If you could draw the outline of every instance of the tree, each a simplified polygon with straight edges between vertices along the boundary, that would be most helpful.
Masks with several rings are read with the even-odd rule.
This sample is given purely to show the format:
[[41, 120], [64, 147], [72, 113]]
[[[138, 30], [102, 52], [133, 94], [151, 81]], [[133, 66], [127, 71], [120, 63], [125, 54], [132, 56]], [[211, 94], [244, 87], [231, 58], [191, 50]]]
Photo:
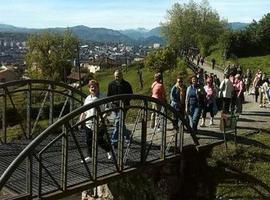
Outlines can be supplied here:
[[161, 72], [161, 73], [168, 69], [175, 67], [176, 63], [176, 56], [174, 51], [170, 48], [166, 47], [167, 48], [162, 48], [154, 52], [152, 52], [146, 56], [144, 63], [144, 65], [152, 71], [157, 72]]
[[247, 56], [253, 56], [266, 55], [270, 53], [270, 45], [269, 47], [270, 41], [270, 13], [266, 14], [266, 16], [265, 14], [261, 20], [257, 22], [254, 19], [253, 22], [243, 30], [235, 31], [231, 34], [228, 41], [229, 41], [228, 46], [229, 46], [228, 51], [231, 57], [232, 56], [244, 57]]
[[190, 0], [188, 4], [183, 4], [175, 3], [172, 8], [172, 9], [168, 11], [167, 20], [166, 22], [161, 24], [161, 32], [167, 40], [170, 46], [177, 50], [186, 50], [192, 47], [198, 47], [203, 55], [207, 54], [211, 45], [215, 44], [218, 40], [219, 35], [225, 30], [226, 25], [226, 21], [221, 21], [217, 12], [211, 9], [207, 0], [203, 0], [200, 4], [196, 4], [194, 1]]
[[31, 35], [27, 42], [29, 49], [29, 51], [26, 56], [26, 60], [29, 74], [30, 77], [37, 78], [45, 78], [45, 79], [66, 81], [66, 77], [70, 74], [72, 66], [72, 62], [76, 56], [78, 46], [79, 42], [77, 38], [68, 30], [61, 34], [60, 33], [44, 32], [40, 34]]

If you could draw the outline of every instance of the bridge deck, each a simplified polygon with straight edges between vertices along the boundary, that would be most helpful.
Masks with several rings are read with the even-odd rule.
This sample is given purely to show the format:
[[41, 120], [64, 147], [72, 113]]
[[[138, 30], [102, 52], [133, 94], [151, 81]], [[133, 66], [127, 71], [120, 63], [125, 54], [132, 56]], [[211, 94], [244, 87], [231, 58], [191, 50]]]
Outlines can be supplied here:
[[[61, 168], [61, 140], [55, 143], [54, 147], [47, 152], [44, 153], [42, 158], [44, 165], [49, 172], [43, 169], [42, 172], [43, 179], [42, 186], [42, 193], [46, 193], [48, 191], [58, 190], [60, 186], [57, 185], [58, 180], [61, 180], [61, 176], [60, 172]], [[70, 136], [69, 142], [70, 147], [68, 153], [68, 180], [67, 185], [71, 186], [85, 181], [89, 181], [90, 177], [85, 166], [81, 161], [81, 157], [75, 145], [74, 141]], [[0, 145], [0, 155], [1, 159], [0, 164], [0, 174], [2, 174], [9, 165], [24, 148], [28, 145], [30, 141], [24, 140], [19, 143], [4, 144]], [[129, 152], [127, 153], [128, 144], [124, 144], [124, 152], [128, 155], [127, 160], [124, 166], [125, 169], [135, 167], [140, 165], [140, 148], [141, 150], [140, 141], [136, 141], [136, 131], [130, 145]], [[116, 167], [114, 164], [113, 159], [108, 160], [105, 152], [102, 148], [98, 148], [97, 177], [100, 177], [117, 172]], [[25, 177], [26, 163], [23, 163], [13, 175], [8, 183], [7, 188], [17, 193], [25, 193], [26, 189], [24, 188], [26, 179]], [[147, 139], [148, 144], [146, 148], [150, 148], [146, 161], [153, 161], [160, 158], [160, 137], [156, 133], [157, 137], [153, 138], [153, 142], [152, 146], [149, 137]], [[198, 136], [202, 145], [212, 144], [220, 140], [221, 135], [213, 134], [209, 136], [209, 131], [202, 131]], [[33, 194], [38, 195], [38, 186], [39, 164], [37, 157], [33, 157]], [[84, 133], [78, 132], [76, 136], [84, 156], [85, 158], [87, 153]], [[194, 144], [189, 134], [184, 134], [184, 147]], [[49, 142], [50, 138], [46, 139], [39, 148], [43, 148]], [[91, 173], [93, 169], [92, 162], [87, 164]], [[170, 141], [170, 130], [167, 130], [167, 141]], [[112, 149], [116, 155], [117, 157], [117, 149]], [[169, 150], [165, 155], [171, 154]], [[55, 181], [50, 177], [50, 175], [54, 177]], [[148, 133], [152, 131], [149, 127]]]

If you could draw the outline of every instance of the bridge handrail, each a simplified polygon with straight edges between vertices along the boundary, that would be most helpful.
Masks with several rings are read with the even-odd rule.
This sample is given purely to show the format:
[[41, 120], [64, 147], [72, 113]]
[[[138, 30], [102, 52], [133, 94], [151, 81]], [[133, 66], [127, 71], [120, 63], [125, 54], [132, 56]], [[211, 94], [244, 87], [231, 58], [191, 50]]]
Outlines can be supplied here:
[[[18, 120], [15, 122], [19, 127], [22, 131], [24, 137], [28, 138], [32, 137], [36, 127], [41, 117], [42, 112], [45, 105], [46, 101], [50, 101], [49, 111], [48, 116], [49, 124], [53, 124], [55, 112], [55, 106], [58, 102], [54, 100], [55, 95], [60, 96], [64, 96], [66, 99], [65, 103], [62, 107], [60, 114], [58, 118], [62, 116], [63, 113], [66, 108], [68, 101], [70, 102], [69, 110], [73, 110], [73, 103], [76, 104], [82, 105], [84, 100], [87, 96], [87, 94], [78, 89], [71, 86], [65, 83], [50, 80], [38, 79], [28, 79], [26, 80], [18, 80], [2, 83], [0, 83], [0, 87], [1, 109], [2, 128], [1, 129], [3, 134], [0, 137], [0, 143], [5, 143], [13, 137], [12, 134], [7, 134], [9, 126], [8, 126], [11, 120], [7, 121], [7, 118], [11, 116], [8, 114], [7, 109], [11, 108], [15, 110], [20, 119], [24, 119], [27, 124], [23, 124], [22, 120]], [[43, 94], [39, 94], [34, 96], [35, 92], [39, 92], [40, 91], [45, 92], [44, 98], [40, 102], [42, 103], [38, 108], [33, 101], [34, 97], [42, 97]], [[19, 102], [24, 102], [26, 112], [19, 112], [17, 105], [15, 104]], [[16, 94], [20, 94], [19, 99], [15, 98]], [[35, 116], [35, 112], [37, 112], [37, 116]], [[33, 108], [35, 104], [35, 108]], [[57, 107], [58, 109], [61, 107]]]
[[11, 81], [3, 83], [0, 83], [0, 88], [4, 88], [18, 85], [22, 84], [39, 83], [43, 84], [54, 85], [62, 87], [77, 93], [83, 97], [87, 97], [87, 94], [86, 94], [79, 90], [71, 86], [64, 83], [50, 80], [38, 79], [27, 79], [25, 80], [19, 80]]
[[0, 191], [4, 186], [5, 184], [9, 179], [18, 166], [27, 158], [38, 145], [52, 133], [52, 130], [63, 125], [71, 119], [72, 119], [82, 113], [92, 108], [94, 108], [100, 105], [105, 104], [116, 101], [125, 100], [145, 100], [151, 102], [156, 103], [162, 106], [163, 106], [174, 114], [176, 118], [175, 121], [176, 123], [173, 125], [178, 126], [178, 122], [180, 118], [187, 131], [191, 133], [191, 130], [188, 123], [186, 121], [175, 109], [168, 104], [157, 99], [152, 97], [135, 94], [125, 94], [123, 95], [119, 95], [103, 98], [78, 108], [70, 113], [66, 115], [51, 125], [34, 139], [29, 144], [12, 162], [2, 175], [1, 174], [0, 181]]

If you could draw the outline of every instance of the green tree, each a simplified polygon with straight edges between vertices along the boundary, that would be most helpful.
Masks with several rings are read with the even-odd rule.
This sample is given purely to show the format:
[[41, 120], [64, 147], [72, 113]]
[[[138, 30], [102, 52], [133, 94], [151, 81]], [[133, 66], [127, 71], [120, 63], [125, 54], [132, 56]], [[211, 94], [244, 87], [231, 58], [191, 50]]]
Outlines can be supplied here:
[[238, 31], [234, 31], [230, 36], [229, 41], [229, 52], [230, 56], [236, 56], [240, 57], [253, 56], [266, 55], [270, 53], [270, 45], [269, 47], [270, 41], [270, 12], [262, 17], [262, 19], [257, 22], [254, 19], [253, 21], [250, 25], [246, 27], [246, 29]]
[[207, 0], [203, 0], [200, 4], [195, 3], [194, 1], [190, 0], [188, 4], [183, 4], [175, 3], [172, 8], [172, 9], [168, 11], [167, 17], [167, 21], [165, 23], [161, 23], [161, 32], [167, 40], [170, 46], [177, 50], [181, 50], [182, 49], [186, 50], [190, 47], [195, 47], [200, 48], [201, 54], [205, 55], [209, 53], [209, 47], [217, 42], [220, 34], [222, 34], [225, 29], [227, 22], [220, 20], [218, 13], [211, 8]]
[[26, 60], [28, 69], [29, 76], [35, 78], [45, 78], [45, 79], [66, 81], [66, 77], [70, 74], [72, 66], [72, 62], [76, 56], [77, 52], [77, 48], [79, 43], [78, 39], [68, 30], [61, 34], [60, 33], [44, 32], [40, 34], [31, 35], [28, 39], [27, 43], [29, 48], [29, 51], [26, 56]]
[[167, 48], [162, 48], [154, 52], [149, 53], [146, 57], [144, 63], [145, 67], [149, 68], [152, 71], [157, 72], [161, 72], [161, 73], [168, 69], [172, 69], [176, 64], [176, 56], [174, 51], [173, 50], [173, 49], [166, 47]]
[[270, 13], [269, 13], [265, 15], [264, 15], [262, 19], [259, 21], [258, 25], [258, 29], [257, 34], [258, 32], [258, 37], [260, 38], [261, 46], [265, 49], [266, 53], [269, 53], [270, 51], [270, 20]]

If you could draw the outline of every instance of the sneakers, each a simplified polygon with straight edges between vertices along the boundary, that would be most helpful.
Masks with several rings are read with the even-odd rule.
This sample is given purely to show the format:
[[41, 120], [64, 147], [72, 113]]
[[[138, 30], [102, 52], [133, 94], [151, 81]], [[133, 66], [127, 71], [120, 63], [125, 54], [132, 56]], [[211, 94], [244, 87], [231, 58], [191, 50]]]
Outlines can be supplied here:
[[[92, 157], [87, 157], [83, 160], [87, 163], [88, 163], [92, 161]], [[82, 163], [84, 163], [82, 159], [81, 162]]]
[[107, 158], [109, 161], [112, 157], [112, 156], [108, 151], [107, 153]]
[[202, 118], [202, 123], [201, 121], [200, 127], [205, 127], [205, 118]]
[[[87, 157], [83, 160], [87, 163], [88, 163], [92, 161], [92, 157]], [[107, 152], [107, 158], [109, 161], [112, 157], [113, 156], [109, 153], [111, 152]], [[82, 163], [84, 163], [82, 159], [81, 162]]]

